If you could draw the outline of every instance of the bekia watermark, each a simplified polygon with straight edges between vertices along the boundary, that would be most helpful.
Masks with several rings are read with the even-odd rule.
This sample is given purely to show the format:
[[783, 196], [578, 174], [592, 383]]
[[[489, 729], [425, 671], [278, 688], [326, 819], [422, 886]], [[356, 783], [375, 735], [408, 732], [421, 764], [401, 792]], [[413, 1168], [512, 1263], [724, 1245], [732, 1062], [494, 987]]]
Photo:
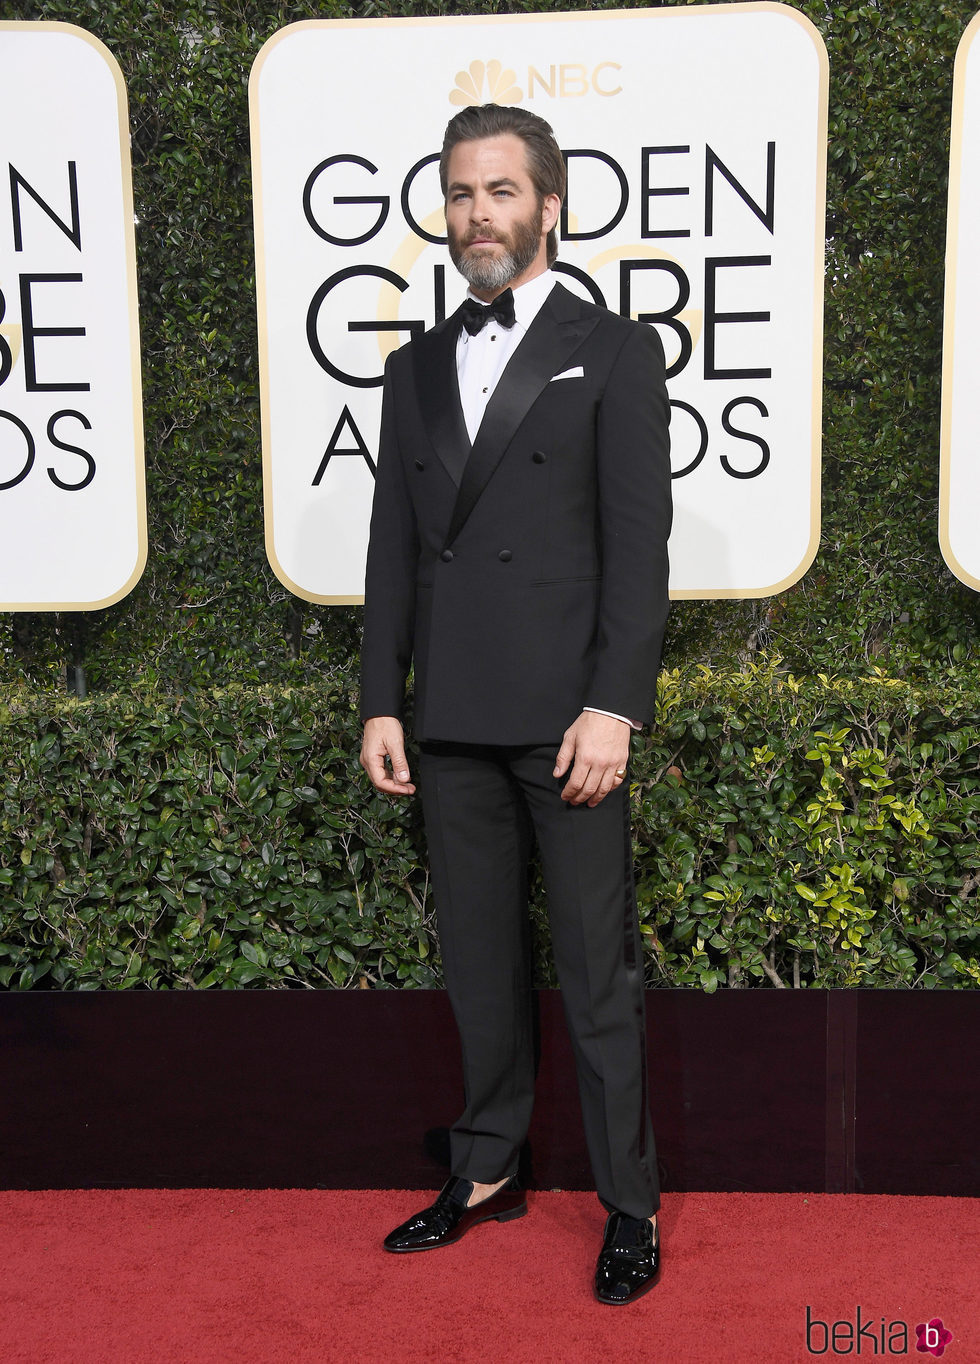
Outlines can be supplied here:
[[[865, 1318], [859, 1304], [854, 1320], [843, 1319], [826, 1321], [814, 1315], [811, 1307], [806, 1305], [806, 1346], [808, 1354], [867, 1355], [903, 1355], [910, 1352], [910, 1327], [902, 1320], [886, 1321], [883, 1315], [876, 1322], [872, 1317]], [[939, 1357], [945, 1354], [946, 1347], [953, 1341], [953, 1335], [938, 1316], [914, 1326], [915, 1352]]]

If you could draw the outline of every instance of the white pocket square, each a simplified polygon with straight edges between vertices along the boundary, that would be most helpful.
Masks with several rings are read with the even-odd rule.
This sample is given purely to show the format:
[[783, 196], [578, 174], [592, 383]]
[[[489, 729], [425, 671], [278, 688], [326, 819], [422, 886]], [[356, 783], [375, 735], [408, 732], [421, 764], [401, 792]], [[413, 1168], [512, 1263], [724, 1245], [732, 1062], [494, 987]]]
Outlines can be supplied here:
[[584, 370], [583, 366], [576, 366], [553, 376], [550, 382], [555, 382], [559, 380], [574, 378], [584, 377]]

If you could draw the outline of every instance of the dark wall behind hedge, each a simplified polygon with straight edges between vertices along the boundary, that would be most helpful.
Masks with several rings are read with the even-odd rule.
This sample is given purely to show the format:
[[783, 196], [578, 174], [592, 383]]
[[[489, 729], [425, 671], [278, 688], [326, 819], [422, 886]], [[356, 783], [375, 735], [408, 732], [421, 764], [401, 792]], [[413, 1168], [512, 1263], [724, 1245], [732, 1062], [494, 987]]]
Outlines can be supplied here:
[[[170, 691], [258, 682], [297, 682], [349, 673], [356, 655], [359, 609], [311, 606], [291, 597], [272, 575], [263, 551], [246, 84], [249, 68], [262, 42], [284, 24], [305, 18], [592, 8], [571, 3], [424, 3], [304, 4], [53, 0], [5, 5], [4, 18], [61, 19], [85, 26], [106, 42], [123, 67], [129, 91], [138, 228], [151, 554], [140, 586], [121, 604], [86, 616], [9, 615], [0, 620], [0, 682], [33, 690], [64, 687], [66, 658], [82, 654], [91, 691], [126, 691], [138, 686]], [[944, 567], [937, 541], [938, 430], [946, 181], [951, 80], [956, 43], [975, 9], [974, 0], [887, 0], [865, 5], [796, 0], [823, 32], [831, 59], [831, 96], [827, 242], [824, 533], [819, 557], [803, 582], [780, 598], [758, 602], [678, 603], [672, 616], [668, 661], [734, 667], [759, 650], [777, 651], [795, 671], [859, 675], [874, 665], [921, 680], [942, 680], [971, 668], [977, 658], [978, 602]]]

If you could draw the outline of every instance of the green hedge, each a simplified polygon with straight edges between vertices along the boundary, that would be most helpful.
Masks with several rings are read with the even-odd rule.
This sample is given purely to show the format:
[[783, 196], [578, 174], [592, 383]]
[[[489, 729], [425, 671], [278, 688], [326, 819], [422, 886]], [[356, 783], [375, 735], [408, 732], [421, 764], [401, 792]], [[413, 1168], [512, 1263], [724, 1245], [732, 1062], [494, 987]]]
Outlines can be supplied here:
[[[0, 761], [4, 775], [0, 867], [0, 984], [12, 988], [202, 988], [439, 985], [440, 971], [416, 803], [391, 803], [370, 792], [356, 765], [358, 734], [354, 698], [343, 682], [293, 690], [234, 688], [196, 698], [111, 697], [58, 703], [26, 695], [0, 708]], [[637, 744], [633, 779], [640, 910], [651, 985], [976, 987], [980, 982], [977, 886], [980, 881], [980, 709], [969, 691], [915, 689], [882, 675], [859, 682], [827, 678], [801, 680], [773, 668], [722, 674], [702, 668], [662, 680], [662, 726]], [[538, 983], [552, 981], [541, 905], [535, 904]]]
[[703, 667], [694, 679], [674, 673], [662, 679], [662, 740], [645, 748], [638, 821], [640, 902], [653, 961], [664, 984], [720, 985], [977, 987], [980, 916], [975, 890], [980, 880], [980, 708], [973, 688], [917, 690], [880, 673], [857, 682], [825, 676], [802, 681], [769, 666], [722, 677]]

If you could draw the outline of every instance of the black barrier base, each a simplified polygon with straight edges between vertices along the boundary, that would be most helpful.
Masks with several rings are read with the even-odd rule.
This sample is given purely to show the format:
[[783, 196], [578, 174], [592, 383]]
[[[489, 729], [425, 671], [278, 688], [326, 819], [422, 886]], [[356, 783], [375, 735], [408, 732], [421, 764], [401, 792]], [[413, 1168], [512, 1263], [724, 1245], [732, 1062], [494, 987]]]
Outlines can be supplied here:
[[[462, 1106], [457, 1044], [449, 1006], [442, 991], [25, 993], [0, 996], [0, 1186], [7, 1188], [130, 1187], [436, 1187], [443, 1182], [444, 1130]], [[964, 1195], [980, 1194], [980, 1088], [976, 1063], [980, 995], [962, 992], [752, 990], [705, 994], [677, 989], [647, 992], [652, 1106], [665, 1191], [808, 1191]], [[539, 995], [541, 1058], [537, 1103], [530, 1139], [530, 1173], [536, 1188], [591, 1188], [570, 1051], [557, 991]]]

